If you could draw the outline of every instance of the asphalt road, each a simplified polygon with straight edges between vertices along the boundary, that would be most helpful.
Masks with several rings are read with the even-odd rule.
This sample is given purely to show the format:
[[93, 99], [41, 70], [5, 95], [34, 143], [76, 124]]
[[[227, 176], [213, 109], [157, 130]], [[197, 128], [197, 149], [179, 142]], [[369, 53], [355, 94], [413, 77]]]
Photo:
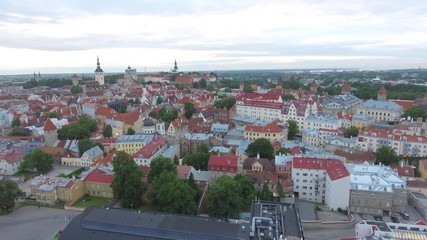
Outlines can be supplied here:
[[0, 216], [0, 240], [49, 240], [54, 239], [54, 235], [60, 230], [64, 229], [65, 227], [74, 216], [79, 214], [79, 212], [75, 212], [49, 208], [40, 208], [29, 206], [24, 206], [17, 209], [8, 215], [4, 216], [5, 215]]

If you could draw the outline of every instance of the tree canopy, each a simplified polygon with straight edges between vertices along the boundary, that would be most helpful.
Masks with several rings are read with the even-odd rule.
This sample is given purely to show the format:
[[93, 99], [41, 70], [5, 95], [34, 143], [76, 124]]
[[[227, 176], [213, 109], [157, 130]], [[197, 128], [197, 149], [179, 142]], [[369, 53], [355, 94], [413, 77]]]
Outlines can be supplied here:
[[383, 146], [379, 148], [378, 148], [376, 152], [376, 163], [381, 163], [387, 166], [391, 164], [397, 164], [398, 162], [398, 157], [394, 149], [388, 146]]
[[294, 120], [289, 120], [287, 121], [288, 125], [288, 140], [290, 140], [294, 139], [295, 135], [297, 135], [299, 131], [298, 123]]
[[276, 154], [284, 154], [282, 155], [289, 154], [291, 151], [291, 149], [289, 148], [280, 147]]
[[248, 206], [252, 204], [252, 200], [256, 199], [255, 198], [255, 189], [253, 183], [249, 177], [241, 174], [239, 174], [235, 176], [234, 179], [238, 184], [240, 189], [240, 196], [243, 202], [243, 205]]
[[19, 118], [14, 118], [12, 121], [11, 126], [14, 127], [20, 127], [21, 126], [21, 122]]
[[216, 101], [214, 105], [215, 105], [215, 107], [219, 109], [226, 108], [228, 110], [232, 108], [235, 104], [236, 103], [236, 99], [232, 97], [228, 97], [230, 98], [226, 98]]
[[129, 129], [128, 127], [127, 134], [128, 135], [135, 135], [135, 133], [136, 133], [134, 129], [130, 127]]
[[423, 108], [420, 106], [413, 106], [409, 108], [404, 112], [403, 117], [410, 117], [414, 119], [420, 118], [420, 116], [423, 120], [424, 121], [426, 119], [427, 115], [427, 111]]
[[347, 138], [354, 137], [358, 136], [359, 130], [357, 127], [353, 126], [350, 127], [345, 129], [344, 136]]
[[75, 95], [79, 94], [83, 92], [83, 88], [79, 86], [73, 86], [72, 88], [71, 86], [70, 92], [74, 95]]
[[165, 171], [160, 174], [154, 181], [152, 190], [149, 195], [152, 200], [154, 204], [158, 206], [160, 211], [168, 212], [172, 213], [189, 214], [195, 214], [197, 210], [196, 192], [188, 183], [183, 181], [178, 178], [175, 172]]
[[206, 145], [203, 144], [198, 146], [195, 153], [191, 154], [185, 156], [182, 163], [193, 167], [196, 169], [201, 170], [207, 170], [210, 154]]
[[184, 115], [187, 119], [191, 119], [191, 118], [196, 111], [195, 107], [194, 107], [193, 103], [187, 102], [185, 103], [184, 104]]
[[58, 130], [58, 138], [62, 140], [71, 139], [78, 139], [89, 138], [91, 133], [95, 132], [97, 129], [97, 124], [96, 120], [91, 119], [87, 117], [83, 117], [76, 123], [64, 126]]
[[274, 199], [273, 193], [269, 188], [267, 183], [265, 182], [262, 187], [261, 191], [258, 192], [258, 197], [260, 200], [267, 201], [273, 201]]
[[59, 118], [58, 113], [54, 112], [49, 112], [48, 117], [49, 118]]
[[0, 180], [0, 198], [1, 210], [4, 210], [9, 211], [7, 210], [13, 209], [16, 200], [20, 197], [24, 197], [25, 193], [20, 190], [18, 185], [14, 182], [6, 180]]
[[117, 153], [112, 162], [114, 174], [114, 178], [111, 187], [112, 187], [115, 198], [121, 201], [122, 207], [129, 208], [137, 208], [141, 203], [141, 197], [145, 190], [145, 187], [141, 181], [143, 174], [138, 169], [138, 167], [131, 155], [121, 151]]
[[242, 191], [241, 190], [238, 182], [232, 178], [228, 176], [220, 176], [212, 185], [209, 190], [207, 195], [208, 203], [209, 215], [213, 217], [230, 218], [235, 218], [239, 216], [240, 210], [243, 205], [243, 200], [240, 195]]
[[256, 157], [259, 152], [261, 158], [264, 158], [273, 159], [273, 154], [274, 150], [273, 147], [268, 139], [264, 138], [259, 138], [250, 144], [246, 150], [246, 154], [247, 153], [249, 157]]
[[284, 94], [282, 97], [282, 98], [284, 101], [295, 100], [296, 99], [294, 95], [290, 94]]
[[32, 152], [25, 155], [22, 162], [21, 163], [20, 168], [24, 170], [28, 170], [32, 171], [35, 170], [38, 172], [45, 173], [52, 169], [53, 165], [53, 158], [50, 154], [44, 153], [41, 149], [37, 149]]
[[111, 138], [113, 134], [112, 126], [107, 124], [107, 125], [104, 126], [103, 131], [103, 136], [106, 138]]
[[151, 182], [163, 172], [168, 172], [177, 173], [177, 171], [176, 167], [172, 161], [171, 159], [160, 156], [153, 159], [150, 164], [150, 171], [148, 175], [148, 180]]
[[82, 156], [84, 152], [85, 152], [90, 149], [96, 146], [98, 146], [102, 149], [100, 150], [104, 150], [104, 146], [100, 143], [89, 139], [83, 139], [78, 142], [79, 155]]

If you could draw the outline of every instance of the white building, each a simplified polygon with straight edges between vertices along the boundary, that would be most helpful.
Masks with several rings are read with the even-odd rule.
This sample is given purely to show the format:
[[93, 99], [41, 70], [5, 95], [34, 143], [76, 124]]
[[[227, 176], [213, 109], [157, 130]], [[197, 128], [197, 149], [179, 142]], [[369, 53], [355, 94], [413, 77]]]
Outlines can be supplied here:
[[260, 94], [255, 93], [251, 94], [243, 94], [236, 99], [236, 116], [243, 116], [270, 122], [282, 118], [281, 111], [283, 103], [281, 96], [273, 94]]
[[391, 215], [396, 212], [403, 212], [406, 210], [407, 200], [407, 189], [406, 182], [398, 176], [396, 172], [389, 167], [382, 165], [370, 165], [366, 163], [364, 164], [347, 164], [346, 166], [350, 174], [351, 189], [350, 202], [350, 211], [357, 213], [363, 213], [377, 215]]
[[393, 133], [389, 131], [379, 130], [367, 130], [359, 132], [356, 144], [356, 149], [363, 151], [371, 151], [376, 152], [380, 147], [384, 146], [388, 146], [394, 149], [395, 153], [401, 156], [406, 156], [423, 157], [427, 156], [427, 136], [419, 136], [405, 135], [400, 132], [395, 132]]
[[403, 107], [391, 101], [381, 101], [373, 100], [371, 99], [359, 106], [357, 112], [374, 118], [378, 122], [399, 122], [402, 115], [404, 111]]
[[317, 202], [324, 204], [331, 209], [346, 209], [349, 204], [350, 180], [350, 175], [343, 162], [335, 159], [324, 159], [299, 157], [293, 159], [292, 166], [292, 178], [294, 185], [293, 187], [294, 193], [298, 198], [310, 201]]
[[105, 84], [104, 79], [104, 73], [100, 66], [99, 57], [97, 57], [97, 67], [95, 71], [95, 82], [96, 80], [99, 84], [101, 86]]
[[150, 166], [152, 160], [157, 157], [161, 155], [167, 148], [168, 146], [166, 141], [163, 137], [159, 137], [148, 144], [135, 153], [133, 155], [134, 160], [138, 166]]
[[12, 175], [19, 171], [19, 169], [23, 156], [24, 158], [24, 154], [20, 151], [14, 150], [2, 150], [0, 153], [0, 174], [8, 175]]

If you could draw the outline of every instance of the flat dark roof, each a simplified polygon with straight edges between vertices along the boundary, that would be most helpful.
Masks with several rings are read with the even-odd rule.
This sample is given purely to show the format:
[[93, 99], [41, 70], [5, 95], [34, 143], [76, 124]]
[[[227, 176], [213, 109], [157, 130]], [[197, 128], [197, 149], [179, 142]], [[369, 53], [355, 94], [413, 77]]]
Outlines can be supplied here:
[[249, 223], [233, 223], [223, 219], [219, 219], [154, 212], [136, 212], [135, 210], [111, 209], [92, 207], [87, 209], [81, 214], [77, 216], [68, 224], [60, 238], [62, 240], [73, 240], [77, 239], [82, 240], [92, 240], [101, 239], [105, 240], [122, 239], [128, 240], [141, 239], [222, 239], [226, 240], [239, 239], [249, 239]]

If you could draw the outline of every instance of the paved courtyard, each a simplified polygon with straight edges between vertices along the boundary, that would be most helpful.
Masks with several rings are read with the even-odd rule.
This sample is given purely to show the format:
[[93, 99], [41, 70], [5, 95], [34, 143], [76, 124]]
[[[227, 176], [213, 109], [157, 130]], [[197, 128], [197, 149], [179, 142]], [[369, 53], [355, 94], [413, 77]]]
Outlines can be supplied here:
[[79, 214], [81, 212], [75, 212], [49, 208], [40, 208], [29, 206], [24, 206], [17, 209], [8, 215], [4, 216], [5, 215], [0, 216], [0, 240], [10, 240], [8, 239], [21, 240], [49, 240], [54, 239], [54, 235], [60, 230], [65, 228], [65, 227], [74, 216]]

